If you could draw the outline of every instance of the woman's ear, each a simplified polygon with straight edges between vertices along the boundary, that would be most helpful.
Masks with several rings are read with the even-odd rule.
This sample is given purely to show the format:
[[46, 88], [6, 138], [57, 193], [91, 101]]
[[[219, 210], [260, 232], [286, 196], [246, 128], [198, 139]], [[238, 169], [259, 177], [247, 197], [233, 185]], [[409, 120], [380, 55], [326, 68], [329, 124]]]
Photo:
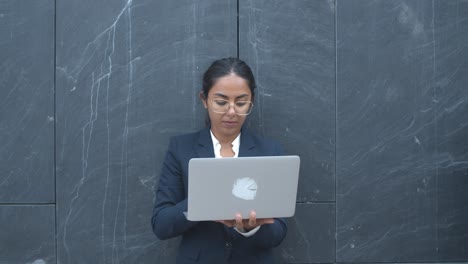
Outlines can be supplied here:
[[200, 91], [199, 93], [199, 97], [203, 103], [204, 107], [207, 108], [207, 101], [205, 95], [204, 96], [203, 91]]

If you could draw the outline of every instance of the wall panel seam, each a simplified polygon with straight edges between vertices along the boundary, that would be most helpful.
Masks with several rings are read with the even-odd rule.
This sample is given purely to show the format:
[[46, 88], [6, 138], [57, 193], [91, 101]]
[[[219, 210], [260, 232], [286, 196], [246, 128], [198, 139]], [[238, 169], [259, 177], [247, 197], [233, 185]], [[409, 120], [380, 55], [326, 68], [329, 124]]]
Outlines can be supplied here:
[[240, 55], [239, 53], [240, 43], [239, 36], [240, 32], [239, 28], [240, 12], [239, 4], [239, 0], [236, 0], [237, 4], [237, 57], [238, 59]]
[[335, 233], [334, 240], [335, 244], [334, 257], [335, 257], [334, 262], [337, 263], [337, 241], [338, 235], [337, 237], [338, 225], [338, 211], [337, 188], [338, 175], [337, 170], [337, 150], [338, 136], [337, 138], [338, 130], [338, 77], [337, 79], [338, 71], [338, 67], [337, 34], [337, 10], [338, 0], [334, 0], [334, 31], [335, 57], [335, 115], [335, 145], [334, 162], [335, 184], [335, 193], [334, 191], [335, 199]]
[[58, 258], [57, 237], [57, 180], [57, 157], [56, 153], [57, 147], [57, 136], [56, 131], [57, 115], [56, 111], [57, 107], [56, 108], [57, 103], [56, 96], [57, 91], [56, 82], [57, 78], [56, 77], [56, 73], [57, 51], [56, 46], [57, 40], [57, 0], [54, 0], [54, 57], [53, 55], [54, 63], [53, 61], [54, 68], [54, 83], [53, 81], [54, 89], [54, 96], [53, 94], [54, 102], [53, 106], [54, 114], [54, 160], [54, 189], [54, 232], [55, 248], [54, 246], [55, 252], [55, 262], [58, 263]]

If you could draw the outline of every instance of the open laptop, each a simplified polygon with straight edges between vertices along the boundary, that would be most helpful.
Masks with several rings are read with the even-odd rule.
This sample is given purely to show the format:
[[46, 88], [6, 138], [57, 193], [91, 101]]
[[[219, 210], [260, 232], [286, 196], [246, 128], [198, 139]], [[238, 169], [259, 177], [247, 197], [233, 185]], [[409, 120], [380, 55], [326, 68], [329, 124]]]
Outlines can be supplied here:
[[251, 210], [255, 210], [257, 218], [290, 217], [294, 215], [299, 173], [300, 160], [299, 156], [263, 156], [259, 157], [217, 158], [194, 158], [189, 161], [188, 188], [188, 211], [185, 216], [191, 221], [220, 220], [227, 220], [234, 219], [237, 212], [241, 213], [244, 218], [248, 218]]

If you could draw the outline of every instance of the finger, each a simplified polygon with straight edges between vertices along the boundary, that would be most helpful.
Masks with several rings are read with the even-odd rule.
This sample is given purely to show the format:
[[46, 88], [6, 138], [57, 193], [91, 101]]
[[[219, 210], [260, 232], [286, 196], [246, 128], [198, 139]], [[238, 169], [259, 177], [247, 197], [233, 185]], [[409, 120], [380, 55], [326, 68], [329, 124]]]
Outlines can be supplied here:
[[238, 229], [243, 230], [243, 228], [242, 215], [239, 213], [237, 213], [235, 217], [235, 219], [236, 225]]
[[249, 219], [249, 225], [253, 227], [254, 226], [255, 226], [257, 221], [255, 220], [257, 220], [256, 217], [256, 213], [255, 211], [251, 211]]

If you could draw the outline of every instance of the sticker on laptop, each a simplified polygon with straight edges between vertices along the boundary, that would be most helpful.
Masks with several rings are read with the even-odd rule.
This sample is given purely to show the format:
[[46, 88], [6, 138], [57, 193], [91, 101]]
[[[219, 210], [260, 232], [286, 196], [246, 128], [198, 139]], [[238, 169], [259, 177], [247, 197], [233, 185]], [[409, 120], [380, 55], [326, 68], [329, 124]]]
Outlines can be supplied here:
[[254, 200], [256, 196], [258, 186], [254, 179], [252, 179], [247, 177], [245, 178], [241, 178], [236, 180], [233, 186], [232, 193], [235, 197], [246, 200]]

